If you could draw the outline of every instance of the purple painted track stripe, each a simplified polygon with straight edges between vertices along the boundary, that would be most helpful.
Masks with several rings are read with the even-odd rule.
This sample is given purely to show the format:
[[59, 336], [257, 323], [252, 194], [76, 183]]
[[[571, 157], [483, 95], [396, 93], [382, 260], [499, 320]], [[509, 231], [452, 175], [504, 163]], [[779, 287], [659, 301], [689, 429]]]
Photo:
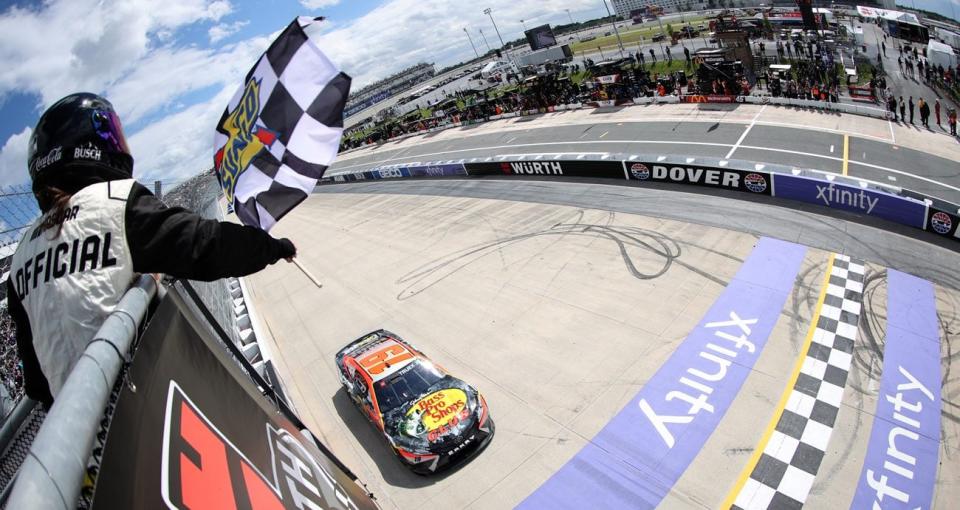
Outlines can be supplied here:
[[732, 402], [761, 352], [781, 312], [806, 253], [806, 248], [796, 244], [762, 237], [736, 275], [697, 326], [633, 399], [579, 453], [517, 507], [522, 509], [589, 508], [651, 508], [659, 504], [701, 449]]
[[913, 509], [930, 507], [938, 465], [941, 404], [941, 378], [939, 326], [933, 285], [929, 282], [894, 270], [888, 270], [887, 285], [888, 296], [886, 337], [883, 357], [884, 361], [877, 407], [866, 456], [851, 508]]

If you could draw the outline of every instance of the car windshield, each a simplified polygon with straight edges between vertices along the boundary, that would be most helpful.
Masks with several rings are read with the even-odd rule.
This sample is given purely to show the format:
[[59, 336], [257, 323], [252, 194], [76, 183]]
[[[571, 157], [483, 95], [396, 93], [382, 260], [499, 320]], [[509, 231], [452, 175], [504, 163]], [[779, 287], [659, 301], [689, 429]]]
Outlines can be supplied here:
[[444, 377], [431, 363], [418, 360], [412, 363], [390, 378], [376, 383], [375, 388], [377, 398], [381, 413], [385, 414], [421, 395]]

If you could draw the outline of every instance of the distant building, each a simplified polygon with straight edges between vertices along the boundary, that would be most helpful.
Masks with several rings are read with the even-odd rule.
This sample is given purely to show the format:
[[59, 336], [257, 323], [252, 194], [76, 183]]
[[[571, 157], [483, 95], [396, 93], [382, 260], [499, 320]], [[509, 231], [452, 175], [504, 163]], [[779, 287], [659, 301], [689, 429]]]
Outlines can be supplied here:
[[699, 10], [706, 9], [708, 2], [701, 0], [611, 0], [612, 5], [618, 17], [625, 19], [629, 19], [645, 12], [649, 15], [656, 15], [659, 13], [671, 13], [683, 11]]
[[432, 77], [436, 74], [434, 63], [419, 63], [351, 93], [348, 98], [344, 112], [345, 116], [350, 116], [392, 96], [404, 91], [423, 81]]
[[[874, 7], [895, 9], [895, 0], [838, 0], [829, 2], [821, 0], [814, 0], [813, 7], [825, 7], [833, 9], [841, 9], [850, 11], [855, 10], [857, 5], [861, 5]], [[779, 8], [790, 8], [797, 9], [797, 5], [796, 0], [762, 0], [760, 3]]]

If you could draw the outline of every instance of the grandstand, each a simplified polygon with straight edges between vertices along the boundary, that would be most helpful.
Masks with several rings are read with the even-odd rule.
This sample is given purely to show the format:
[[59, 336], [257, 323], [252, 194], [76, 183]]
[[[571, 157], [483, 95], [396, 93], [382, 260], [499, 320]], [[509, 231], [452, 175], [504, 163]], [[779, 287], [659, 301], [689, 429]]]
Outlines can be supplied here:
[[433, 63], [419, 63], [367, 86], [350, 94], [344, 113], [348, 117], [381, 101], [410, 88], [418, 83], [435, 75], [436, 71]]

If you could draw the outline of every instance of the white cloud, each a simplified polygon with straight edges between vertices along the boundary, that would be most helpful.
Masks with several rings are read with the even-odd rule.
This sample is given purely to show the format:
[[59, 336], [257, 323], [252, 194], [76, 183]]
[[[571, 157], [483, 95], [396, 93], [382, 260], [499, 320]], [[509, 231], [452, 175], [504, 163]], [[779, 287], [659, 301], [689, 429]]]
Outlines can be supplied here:
[[[150, 0], [122, 0], [105, 4], [95, 0], [54, 0], [37, 9], [12, 8], [0, 15], [0, 64], [7, 72], [0, 74], [0, 96], [13, 91], [39, 94], [42, 107], [67, 94], [81, 90], [106, 93], [128, 126], [154, 111], [171, 104], [175, 98], [191, 91], [214, 85], [235, 88], [254, 60], [269, 42], [266, 37], [255, 38], [217, 50], [175, 47], [168, 44], [155, 48], [150, 46], [151, 33], [161, 42], [169, 40], [179, 27], [205, 20], [215, 22], [232, 11], [231, 3], [223, 0], [166, 0], [161, 10]], [[0, 183], [26, 182], [26, 144], [28, 136], [22, 133], [11, 136], [0, 150]], [[164, 142], [180, 138], [169, 134], [165, 137], [157, 137], [152, 145], [165, 147], [171, 155], [177, 153], [177, 146]], [[150, 162], [158, 158], [140, 156], [134, 153], [140, 167], [148, 171], [158, 167]], [[206, 127], [211, 133], [214, 125], [208, 122]], [[196, 122], [183, 119], [190, 127]]]
[[[272, 34], [229, 45], [220, 51], [198, 50], [189, 58], [183, 58], [177, 63], [184, 72], [162, 74], [162, 70], [174, 60], [172, 55], [156, 55], [144, 69], [152, 69], [118, 86], [109, 96], [117, 104], [132, 100], [142, 85], [158, 79], [164, 87], [183, 88], [221, 85], [218, 94], [209, 101], [192, 105], [151, 124], [128, 136], [131, 151], [135, 158], [135, 176], [139, 179], [177, 179], [186, 178], [212, 166], [214, 129], [226, 105], [238, 88], [245, 74], [277, 34]], [[130, 118], [138, 118], [138, 112], [133, 111]], [[197, 75], [196, 81], [189, 80], [192, 75]]]
[[300, 4], [306, 8], [313, 10], [328, 7], [334, 6], [340, 3], [341, 0], [300, 0]]
[[236, 86], [225, 86], [212, 101], [197, 104], [154, 123], [127, 138], [135, 158], [135, 178], [145, 182], [160, 179], [185, 179], [211, 167], [213, 163], [213, 138], [214, 128], [222, 113], [225, 106], [236, 90]]
[[233, 23], [222, 23], [214, 26], [209, 29], [208, 33], [211, 43], [215, 43], [237, 32], [250, 23], [247, 21], [237, 21]]
[[[135, 175], [145, 180], [186, 178], [211, 166], [213, 129], [224, 107], [259, 54], [284, 27], [278, 25], [274, 33], [215, 48], [177, 46], [176, 35], [178, 28], [201, 21], [217, 23], [233, 10], [230, 3], [222, 0], [167, 0], [158, 9], [155, 0], [118, 0], [112, 3], [95, 0], [53, 0], [33, 9], [12, 8], [0, 15], [0, 65], [6, 71], [0, 75], [0, 97], [11, 92], [39, 94], [43, 106], [79, 89], [105, 93], [117, 108], [126, 126], [134, 125], [160, 112], [172, 112], [136, 131], [127, 133], [136, 162]], [[318, 45], [354, 79], [354, 89], [419, 61], [437, 62], [441, 66], [473, 55], [463, 29], [468, 26], [478, 46], [483, 47], [476, 29], [483, 28], [491, 45], [499, 45], [489, 18], [481, 10], [489, 5], [505, 42], [522, 37], [520, 18], [528, 23], [566, 23], [566, 12], [549, 2], [517, 2], [513, 0], [492, 0], [468, 8], [455, 0], [385, 0], [381, 5], [358, 19], [324, 23]], [[29, 133], [29, 128], [8, 138], [0, 151], [0, 184], [26, 181], [26, 151]], [[229, 32], [242, 28], [242, 22], [218, 24], [207, 32], [212, 42], [220, 41]], [[595, 0], [567, 0], [563, 7], [578, 12], [603, 10]], [[209, 88], [219, 91], [212, 100], [191, 105], [189, 93]], [[304, 7], [317, 8], [336, 4], [334, 0], [302, 0]]]
[[0, 186], [7, 186], [15, 184], [21, 184], [29, 181], [29, 177], [27, 169], [27, 160], [29, 140], [32, 133], [32, 129], [28, 127], [21, 132], [13, 135], [9, 138], [0, 150]]
[[361, 17], [320, 36], [321, 48], [349, 74], [354, 77], [353, 89], [358, 89], [364, 85], [420, 61], [433, 62], [443, 65], [471, 57], [473, 53], [463, 28], [467, 27], [479, 49], [486, 49], [477, 29], [482, 29], [491, 47], [499, 47], [499, 40], [490, 19], [482, 10], [489, 6], [498, 29], [505, 43], [523, 37], [522, 18], [528, 27], [549, 22], [556, 24], [569, 23], [565, 8], [574, 12], [593, 11], [591, 17], [599, 16], [604, 7], [595, 0], [566, 0], [561, 8], [553, 2], [518, 2], [514, 0], [489, 0], [481, 4], [471, 4], [450, 0], [390, 0]]
[[223, 0], [166, 0], [161, 7], [151, 0], [119, 0], [111, 3], [94, 0], [52, 0], [38, 9], [11, 8], [0, 16], [0, 69], [0, 95], [14, 90], [39, 93], [43, 104], [47, 105], [67, 94], [79, 90], [101, 91], [130, 71], [150, 51], [149, 34], [155, 34], [161, 40], [177, 28], [200, 21], [217, 21], [232, 10], [230, 3]]

